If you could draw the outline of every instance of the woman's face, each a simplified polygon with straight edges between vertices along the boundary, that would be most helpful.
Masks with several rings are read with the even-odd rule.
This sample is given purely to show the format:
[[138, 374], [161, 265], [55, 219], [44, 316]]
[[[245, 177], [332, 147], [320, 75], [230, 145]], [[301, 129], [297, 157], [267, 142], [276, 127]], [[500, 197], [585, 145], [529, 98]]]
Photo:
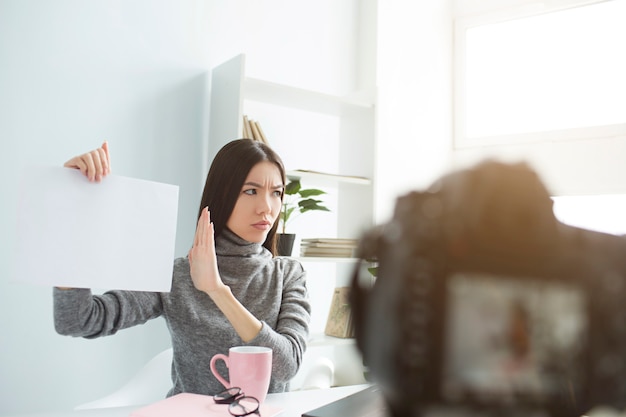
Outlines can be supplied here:
[[257, 164], [252, 168], [243, 184], [241, 191], [226, 225], [229, 229], [247, 242], [264, 243], [268, 233], [277, 219], [282, 205], [282, 197], [284, 186], [278, 167], [270, 162], [264, 161]]

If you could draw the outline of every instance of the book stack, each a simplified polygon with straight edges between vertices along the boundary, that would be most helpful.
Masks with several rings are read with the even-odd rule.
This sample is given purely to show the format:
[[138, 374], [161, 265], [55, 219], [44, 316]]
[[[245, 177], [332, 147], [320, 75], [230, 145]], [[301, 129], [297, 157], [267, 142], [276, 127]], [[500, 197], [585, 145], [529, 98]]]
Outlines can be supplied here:
[[256, 140], [264, 143], [269, 145], [268, 141], [258, 121], [251, 120], [247, 115], [243, 115], [243, 128], [242, 137], [244, 138]]
[[358, 239], [321, 238], [301, 239], [301, 257], [353, 257], [357, 247]]
[[350, 306], [350, 287], [337, 287], [334, 291], [324, 333], [329, 336], [344, 338], [354, 338], [354, 328], [353, 317]]

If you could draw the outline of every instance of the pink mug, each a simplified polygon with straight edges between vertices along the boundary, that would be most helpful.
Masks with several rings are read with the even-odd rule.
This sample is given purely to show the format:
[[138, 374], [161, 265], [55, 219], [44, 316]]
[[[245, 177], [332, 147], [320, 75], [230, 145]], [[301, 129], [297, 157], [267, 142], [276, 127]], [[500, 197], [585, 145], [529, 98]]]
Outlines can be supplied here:
[[[255, 397], [261, 403], [265, 400], [269, 387], [271, 377], [272, 365], [272, 348], [256, 346], [238, 346], [230, 348], [228, 356], [223, 354], [217, 354], [213, 356], [210, 362], [210, 369], [214, 376], [223, 384], [225, 388], [235, 387], [239, 387], [245, 395]], [[221, 376], [215, 366], [217, 360], [223, 360], [227, 366], [230, 382]]]

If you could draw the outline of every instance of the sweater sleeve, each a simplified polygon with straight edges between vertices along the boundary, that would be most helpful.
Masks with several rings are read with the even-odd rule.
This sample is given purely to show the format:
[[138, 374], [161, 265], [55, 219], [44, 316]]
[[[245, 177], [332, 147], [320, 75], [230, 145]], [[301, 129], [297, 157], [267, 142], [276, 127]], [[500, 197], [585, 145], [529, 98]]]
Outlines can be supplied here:
[[75, 289], [61, 290], [54, 287], [53, 294], [54, 323], [56, 331], [60, 334], [78, 337], [93, 338], [115, 334], [119, 330], [142, 324], [149, 320], [161, 316], [163, 309], [160, 294], [152, 292], [126, 291], [109, 291], [102, 295], [93, 295], [90, 289]]
[[306, 273], [298, 263], [297, 273], [292, 274], [285, 279], [283, 290], [281, 306], [276, 328], [272, 329], [267, 323], [263, 322], [263, 326], [260, 332], [248, 345], [266, 346], [272, 348], [272, 373], [274, 380], [287, 382], [295, 376], [302, 362], [304, 353], [306, 349], [306, 342], [308, 338], [311, 308], [306, 283]]

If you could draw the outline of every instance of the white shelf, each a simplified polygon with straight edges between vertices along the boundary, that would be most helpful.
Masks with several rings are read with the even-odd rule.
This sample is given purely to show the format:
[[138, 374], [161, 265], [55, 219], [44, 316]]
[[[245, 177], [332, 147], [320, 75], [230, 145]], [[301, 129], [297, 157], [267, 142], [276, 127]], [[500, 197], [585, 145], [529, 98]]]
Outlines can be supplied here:
[[360, 259], [353, 257], [349, 258], [341, 257], [310, 257], [306, 256], [304, 257], [292, 257], [296, 259], [301, 262], [321, 262], [344, 263], [355, 263]]
[[292, 258], [298, 261], [303, 262], [319, 262], [342, 263], [352, 263], [350, 264], [356, 263], [362, 259], [353, 257], [351, 258], [341, 258], [337, 256], [281, 256], [281, 258]]
[[[301, 262], [308, 262], [325, 263], [323, 262], [332, 263], [354, 263], [358, 262], [361, 258], [351, 257], [330, 257], [332, 256], [324, 257], [300, 256], [291, 256], [288, 258], [292, 258]], [[286, 256], [281, 256], [284, 257]]]
[[304, 170], [291, 170], [286, 173], [289, 179], [305, 179], [309, 182], [314, 182], [320, 185], [354, 184], [357, 185], [371, 185], [372, 181], [369, 179], [364, 177], [340, 175]]
[[245, 99], [255, 101], [261, 101], [265, 103], [325, 114], [341, 116], [347, 112], [365, 110], [370, 111], [374, 108], [372, 102], [350, 97], [341, 97], [289, 86], [251, 78], [245, 78], [243, 81], [243, 88], [246, 93]]
[[311, 334], [307, 343], [308, 346], [327, 346], [348, 345], [352, 345], [356, 344], [355, 338], [342, 338], [330, 336], [326, 335], [322, 333], [317, 333], [315, 334]]

